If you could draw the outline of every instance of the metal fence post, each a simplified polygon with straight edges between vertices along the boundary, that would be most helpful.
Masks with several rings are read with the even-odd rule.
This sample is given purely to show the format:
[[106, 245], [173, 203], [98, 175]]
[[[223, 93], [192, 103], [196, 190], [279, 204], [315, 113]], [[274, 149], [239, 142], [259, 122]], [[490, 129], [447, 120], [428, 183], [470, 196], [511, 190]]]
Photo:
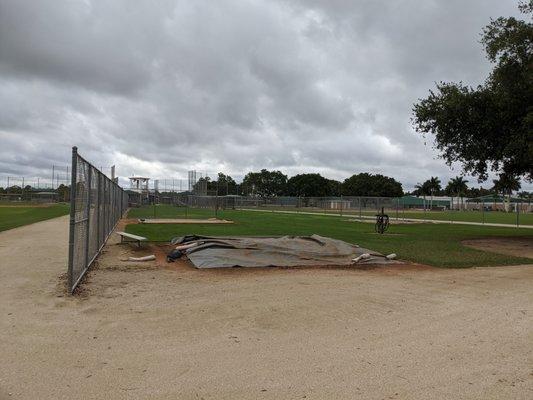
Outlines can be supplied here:
[[87, 201], [87, 212], [86, 229], [86, 233], [85, 262], [84, 268], [87, 268], [89, 263], [89, 248], [90, 240], [91, 210], [91, 197], [92, 175], [92, 168], [93, 167], [89, 166], [88, 178], [88, 182], [87, 189], [88, 187]]
[[97, 172], [97, 196], [96, 217], [96, 233], [97, 245], [97, 249], [99, 249], [101, 244], [100, 237], [100, 216], [101, 196], [101, 192], [100, 188], [101, 180], [101, 173]]
[[76, 209], [75, 210], [76, 200], [76, 191], [77, 169], [77, 147], [74, 146], [72, 149], [72, 160], [71, 177], [70, 200], [70, 213], [69, 236], [69, 245], [68, 276], [68, 290], [71, 294], [73, 290], [73, 283], [74, 279], [73, 274], [74, 252], [74, 244]]

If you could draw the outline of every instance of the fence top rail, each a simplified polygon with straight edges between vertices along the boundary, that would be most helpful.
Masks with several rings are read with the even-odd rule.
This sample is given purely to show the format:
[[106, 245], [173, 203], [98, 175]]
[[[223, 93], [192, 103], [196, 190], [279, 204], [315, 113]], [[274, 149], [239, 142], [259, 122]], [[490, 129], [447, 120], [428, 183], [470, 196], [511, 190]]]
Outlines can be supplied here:
[[103, 172], [98, 168], [94, 166], [91, 162], [87, 161], [84, 157], [79, 154], [76, 145], [75, 147], [74, 145], [73, 150], [78, 158], [92, 168], [95, 169], [96, 172], [100, 174], [105, 178], [111, 183], [122, 190], [124, 190], [119, 184], [115, 182], [110, 178]]

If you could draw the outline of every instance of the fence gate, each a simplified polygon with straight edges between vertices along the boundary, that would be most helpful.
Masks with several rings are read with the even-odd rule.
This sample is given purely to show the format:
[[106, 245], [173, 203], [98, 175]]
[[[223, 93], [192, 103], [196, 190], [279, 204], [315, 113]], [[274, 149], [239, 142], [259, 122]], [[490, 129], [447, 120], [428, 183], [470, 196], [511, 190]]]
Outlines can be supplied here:
[[72, 147], [72, 155], [70, 213], [68, 272], [68, 291], [72, 293], [98, 255], [119, 220], [127, 210], [128, 194], [117, 184], [79, 155], [76, 147]]

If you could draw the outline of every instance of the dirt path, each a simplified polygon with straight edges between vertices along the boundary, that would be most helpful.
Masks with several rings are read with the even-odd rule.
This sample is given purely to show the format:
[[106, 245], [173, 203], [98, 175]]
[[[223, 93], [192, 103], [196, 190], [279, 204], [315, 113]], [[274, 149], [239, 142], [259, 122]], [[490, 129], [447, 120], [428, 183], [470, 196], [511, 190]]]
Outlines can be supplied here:
[[77, 298], [66, 297], [58, 278], [65, 272], [68, 217], [64, 217], [0, 233], [0, 399], [240, 399], [323, 398], [400, 399], [452, 398], [457, 399], [530, 399], [533, 395], [532, 347], [533, 337], [533, 268], [529, 266], [459, 270], [427, 269], [319, 270], [240, 270], [218, 271], [194, 270], [181, 263], [164, 269], [141, 264], [133, 267], [116, 260], [125, 249], [112, 243]]

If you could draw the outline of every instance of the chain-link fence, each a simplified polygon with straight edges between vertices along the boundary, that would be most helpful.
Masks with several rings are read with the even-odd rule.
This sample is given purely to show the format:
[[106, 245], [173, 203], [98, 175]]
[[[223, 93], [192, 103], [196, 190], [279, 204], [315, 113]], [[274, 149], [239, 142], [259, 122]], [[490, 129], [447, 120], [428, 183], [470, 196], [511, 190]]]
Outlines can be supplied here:
[[26, 202], [39, 203], [68, 202], [70, 194], [70, 166], [64, 166], [52, 165], [48, 177], [43, 176], [39, 177], [0, 174], [0, 202]]
[[350, 196], [328, 197], [289, 197], [281, 196], [275, 197], [225, 196], [200, 196], [183, 193], [177, 194], [172, 204], [177, 206], [213, 210], [213, 216], [217, 215], [218, 210], [244, 210], [248, 209], [265, 211], [297, 213], [315, 213], [330, 215], [344, 215], [364, 219], [373, 219], [383, 210], [391, 219], [399, 221], [423, 221], [475, 223], [482, 224], [500, 224], [518, 226], [533, 226], [533, 217], [531, 199], [507, 198], [496, 196], [472, 199], [454, 198], [437, 198], [409, 196], [397, 197], [378, 197]]
[[101, 250], [118, 221], [127, 210], [128, 196], [120, 186], [80, 156], [77, 152], [77, 148], [73, 146], [72, 153], [70, 212], [69, 252], [68, 269], [68, 287], [70, 294], [74, 291], [86, 272]]

